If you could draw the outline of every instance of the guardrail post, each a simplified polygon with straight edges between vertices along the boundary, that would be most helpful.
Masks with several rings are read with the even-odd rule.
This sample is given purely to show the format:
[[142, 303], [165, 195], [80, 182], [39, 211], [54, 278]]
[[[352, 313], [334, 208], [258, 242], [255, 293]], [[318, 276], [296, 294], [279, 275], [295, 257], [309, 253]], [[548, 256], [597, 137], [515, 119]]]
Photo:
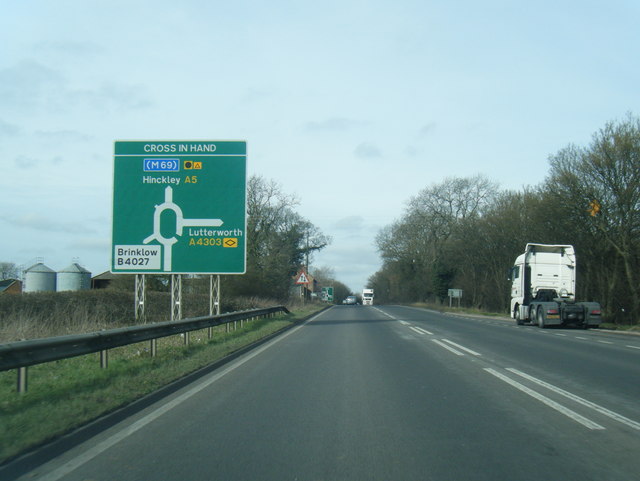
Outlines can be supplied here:
[[100, 352], [100, 366], [102, 369], [106, 369], [108, 366], [108, 350], [103, 350], [101, 351]]
[[18, 368], [17, 373], [17, 393], [25, 393], [27, 390], [27, 378], [28, 374], [27, 367], [23, 366]]
[[157, 339], [151, 339], [150, 342], [150, 351], [151, 357], [156, 357], [157, 353]]
[[141, 321], [142, 323], [146, 323], [145, 308], [146, 286], [146, 279], [145, 274], [135, 274], [135, 317], [136, 321]]
[[187, 346], [189, 345], [190, 341], [190, 332], [185, 332], [184, 335], [184, 345]]
[[171, 274], [171, 302], [172, 306], [171, 315], [171, 320], [176, 321], [182, 319], [182, 308], [181, 304], [182, 298], [182, 275], [178, 274]]
[[210, 304], [209, 315], [211, 316], [220, 314], [220, 296], [221, 292], [220, 283], [220, 275], [210, 275]]

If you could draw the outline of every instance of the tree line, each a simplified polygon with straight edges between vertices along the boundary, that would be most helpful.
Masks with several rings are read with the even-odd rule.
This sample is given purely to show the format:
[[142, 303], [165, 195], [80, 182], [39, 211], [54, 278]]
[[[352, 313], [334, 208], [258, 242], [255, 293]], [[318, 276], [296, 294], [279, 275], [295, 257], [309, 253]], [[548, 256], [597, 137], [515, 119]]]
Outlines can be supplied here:
[[542, 184], [517, 190], [501, 190], [496, 183], [481, 175], [462, 178], [450, 178], [425, 188], [409, 199], [402, 218], [380, 230], [375, 240], [383, 262], [381, 269], [369, 278], [369, 285], [376, 290], [376, 300], [380, 302], [444, 302], [449, 288], [463, 289], [463, 304], [485, 310], [509, 312], [510, 284], [507, 280], [508, 271], [527, 243], [572, 244], [577, 252], [577, 299], [600, 301], [607, 321], [621, 323], [636, 323], [640, 315], [640, 119], [628, 113], [624, 120], [610, 122], [594, 134], [588, 147], [569, 145], [550, 157], [548, 174]]
[[259, 176], [251, 176], [247, 186], [247, 270], [244, 276], [223, 276], [222, 285], [224, 295], [239, 296], [255, 296], [287, 301], [291, 295], [292, 279], [301, 266], [308, 265], [314, 253], [326, 247], [331, 241], [330, 237], [322, 233], [320, 229], [295, 211], [298, 201], [295, 196], [284, 193], [276, 182]]

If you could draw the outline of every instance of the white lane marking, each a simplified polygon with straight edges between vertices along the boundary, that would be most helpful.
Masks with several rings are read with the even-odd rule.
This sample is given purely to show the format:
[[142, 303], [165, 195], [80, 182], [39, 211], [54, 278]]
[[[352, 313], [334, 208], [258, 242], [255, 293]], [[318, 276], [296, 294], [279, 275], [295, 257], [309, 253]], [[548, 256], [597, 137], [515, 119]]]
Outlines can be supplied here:
[[[39, 481], [57, 481], [104, 452], [116, 444], [160, 417], [167, 412], [206, 388], [271, 347], [303, 327], [306, 323], [289, 330], [263, 346], [256, 349], [213, 376], [151, 412], [137, 421], [115, 433], [93, 447], [73, 458], [58, 468], [36, 479]], [[322, 313], [313, 317], [307, 322], [311, 322], [321, 315]]]
[[588, 419], [573, 411], [543, 395], [533, 390], [497, 371], [491, 368], [484, 368], [484, 370], [519, 390], [525, 393], [564, 415], [592, 430], [604, 430], [604, 427]]
[[432, 341], [451, 352], [459, 356], [463, 356], [465, 355], [461, 352], [449, 346], [438, 340], [434, 339], [432, 339]]
[[607, 409], [594, 403], [541, 380], [513, 368], [507, 368], [507, 370], [561, 395], [590, 408], [602, 414], [622, 423], [635, 429], [640, 431], [640, 423], [639, 423]]
[[417, 327], [411, 326], [410, 328], [415, 331], [421, 334], [424, 334], [433, 335], [433, 333], [427, 330]]
[[605, 341], [599, 340], [601, 341], [596, 341], [603, 344], [610, 344], [608, 345], [614, 344], [613, 342]]
[[375, 310], [389, 318], [393, 320], [397, 320], [398, 319], [394, 316], [387, 313], [376, 307], [374, 307]]
[[566, 334], [555, 333], [556, 336], [564, 337], [568, 337], [567, 336]]
[[633, 349], [640, 349], [640, 346], [629, 345], [625, 346]]
[[481, 354], [463, 346], [447, 339], [442, 339], [443, 341], [456, 347], [475, 356], [481, 356]]
[[409, 322], [401, 320], [399, 320], [400, 324], [405, 325], [405, 326], [410, 324], [409, 323]]
[[576, 337], [576, 339], [585, 340], [589, 340], [588, 338], [582, 337]]

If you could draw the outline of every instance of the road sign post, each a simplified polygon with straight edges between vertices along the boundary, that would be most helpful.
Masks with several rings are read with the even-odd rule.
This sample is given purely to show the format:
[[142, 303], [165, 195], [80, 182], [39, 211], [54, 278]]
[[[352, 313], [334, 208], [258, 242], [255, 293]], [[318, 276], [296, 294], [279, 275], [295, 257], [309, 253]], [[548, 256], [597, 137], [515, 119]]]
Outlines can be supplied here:
[[[246, 141], [116, 141], [114, 151], [114, 171], [112, 251], [111, 272], [116, 273], [132, 273], [144, 279], [144, 274], [172, 274], [172, 320], [181, 318], [182, 308], [181, 302], [182, 274], [243, 274], [246, 269]], [[144, 302], [144, 283], [140, 299]]]
[[462, 297], [463, 291], [462, 289], [448, 289], [449, 303], [449, 307], [452, 307], [452, 298], [457, 298], [458, 300], [458, 307], [460, 307], [460, 301]]

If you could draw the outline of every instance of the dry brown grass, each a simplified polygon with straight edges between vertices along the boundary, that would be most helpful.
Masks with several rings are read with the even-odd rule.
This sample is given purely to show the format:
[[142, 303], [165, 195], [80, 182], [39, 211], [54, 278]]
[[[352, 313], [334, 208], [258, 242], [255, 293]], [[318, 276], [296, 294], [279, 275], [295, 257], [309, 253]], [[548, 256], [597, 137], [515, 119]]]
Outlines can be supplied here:
[[[89, 291], [33, 293], [0, 296], [0, 344], [21, 340], [91, 332], [143, 323], [135, 320], [134, 303], [134, 296], [132, 292], [107, 289]], [[171, 295], [165, 292], [148, 292], [146, 301], [146, 322], [159, 322], [171, 319]], [[182, 294], [183, 318], [203, 316], [209, 315], [209, 296], [205, 294]], [[256, 298], [235, 298], [222, 303], [222, 312], [228, 312], [277, 305], [275, 301]]]

